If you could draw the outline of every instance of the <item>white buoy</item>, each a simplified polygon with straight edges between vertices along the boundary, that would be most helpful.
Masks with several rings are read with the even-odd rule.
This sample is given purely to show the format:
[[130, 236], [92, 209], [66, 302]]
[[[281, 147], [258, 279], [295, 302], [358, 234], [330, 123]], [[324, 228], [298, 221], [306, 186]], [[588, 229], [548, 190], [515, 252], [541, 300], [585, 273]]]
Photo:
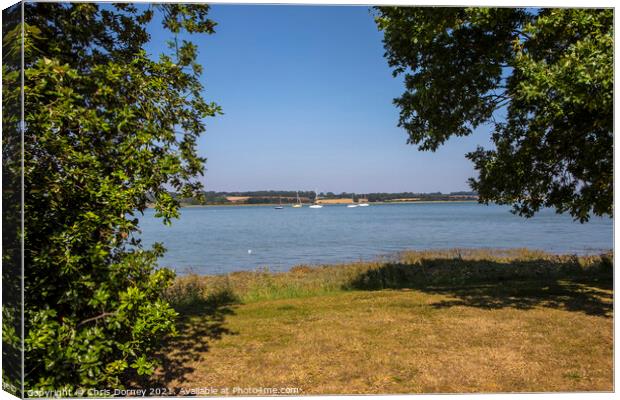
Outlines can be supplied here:
[[248, 251], [248, 254], [252, 254], [252, 250], [250, 248]]

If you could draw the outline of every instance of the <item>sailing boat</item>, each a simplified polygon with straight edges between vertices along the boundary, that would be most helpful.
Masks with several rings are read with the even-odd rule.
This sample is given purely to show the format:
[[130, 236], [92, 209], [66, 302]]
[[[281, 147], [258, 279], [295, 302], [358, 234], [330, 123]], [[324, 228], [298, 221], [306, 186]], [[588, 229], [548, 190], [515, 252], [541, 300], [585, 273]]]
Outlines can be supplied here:
[[310, 205], [309, 208], [313, 208], [315, 209], [319, 208], [323, 208], [323, 205], [317, 203], [318, 199], [318, 193], [319, 192], [315, 191], [315, 199], [314, 204]]
[[293, 204], [292, 207], [295, 208], [301, 208], [302, 206], [301, 199], [300, 201], [299, 195], [297, 190], [296, 195], [296, 204]]
[[[349, 205], [348, 203], [347, 208], [354, 208], [358, 207], [358, 204], [352, 203], [350, 204]], [[355, 196], [352, 196], [352, 202], [354, 201], [353, 197]]]
[[283, 209], [283, 207], [281, 201], [281, 195], [279, 198], [279, 205], [274, 207], [274, 209]]
[[366, 201], [362, 203], [358, 203], [358, 206], [361, 207], [365, 207], [369, 206], [368, 201], [367, 203], [367, 199], [363, 199], [365, 200], [366, 200]]

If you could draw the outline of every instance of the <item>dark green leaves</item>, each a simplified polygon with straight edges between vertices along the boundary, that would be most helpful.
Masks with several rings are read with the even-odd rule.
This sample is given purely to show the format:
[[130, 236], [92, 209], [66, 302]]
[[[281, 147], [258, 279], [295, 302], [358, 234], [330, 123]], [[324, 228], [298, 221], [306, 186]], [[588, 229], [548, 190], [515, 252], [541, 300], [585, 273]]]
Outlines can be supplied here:
[[492, 150], [479, 149], [467, 155], [475, 164], [480, 177], [471, 180], [472, 187], [479, 192], [482, 201], [515, 205], [515, 211], [525, 216], [531, 216], [542, 207], [553, 207], [560, 212], [568, 212], [583, 223], [592, 215], [612, 215], [612, 184], [613, 10], [544, 9], [539, 12], [521, 9], [447, 8], [404, 8], [380, 7], [376, 23], [385, 33], [386, 58], [396, 74], [405, 74], [406, 92], [394, 102], [401, 110], [399, 124], [409, 133], [409, 143], [418, 144], [421, 150], [434, 150], [450, 137], [467, 135], [483, 122], [495, 127], [493, 138], [496, 148]]
[[405, 128], [409, 134], [409, 143], [419, 144], [422, 150], [434, 150], [452, 135], [461, 136], [470, 134], [473, 128], [489, 120], [494, 110], [504, 99], [500, 86], [503, 69], [507, 64], [510, 57], [514, 27], [526, 20], [526, 15], [521, 11], [510, 9], [501, 9], [481, 11], [455, 8], [399, 8], [383, 7], [377, 19], [378, 25], [385, 33], [386, 56], [396, 75], [404, 72], [406, 91], [395, 103], [401, 110], [399, 125]]
[[175, 312], [162, 298], [162, 293], [175, 277], [171, 270], [157, 268], [157, 259], [165, 252], [159, 244], [147, 251], [134, 236], [138, 231], [138, 215], [151, 204], [166, 224], [178, 215], [178, 202], [167, 191], [198, 194], [202, 186], [196, 177], [202, 173], [204, 160], [196, 154], [196, 139], [205, 131], [204, 118], [219, 113], [219, 106], [205, 102], [199, 76], [201, 68], [195, 65], [199, 48], [185, 40], [177, 50], [156, 60], [149, 57], [143, 49], [148, 39], [146, 24], [161, 10], [164, 24], [175, 34], [183, 30], [198, 33], [212, 33], [215, 24], [207, 18], [208, 5], [162, 5], [137, 7], [127, 4], [101, 6], [93, 3], [27, 3], [25, 18], [31, 39], [25, 73], [26, 128], [25, 132], [26, 292], [26, 389], [78, 389], [120, 387], [124, 375], [132, 372], [149, 375], [156, 365], [152, 355], [165, 337], [174, 333]]

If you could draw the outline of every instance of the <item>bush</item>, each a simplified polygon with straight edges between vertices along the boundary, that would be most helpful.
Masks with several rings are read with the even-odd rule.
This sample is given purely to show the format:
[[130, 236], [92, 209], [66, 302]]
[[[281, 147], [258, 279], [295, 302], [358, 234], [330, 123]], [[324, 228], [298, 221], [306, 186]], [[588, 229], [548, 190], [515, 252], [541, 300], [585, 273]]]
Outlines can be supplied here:
[[[21, 54], [21, 28], [25, 31], [24, 49], [24, 156], [25, 333], [25, 394], [43, 395], [41, 390], [63, 390], [74, 396], [82, 390], [121, 387], [126, 374], [150, 375], [155, 366], [152, 356], [165, 337], [174, 334], [176, 313], [162, 296], [175, 277], [170, 270], [157, 268], [157, 260], [165, 250], [159, 245], [145, 250], [137, 237], [139, 216], [151, 202], [165, 224], [178, 215], [179, 202], [168, 193], [172, 189], [182, 197], [198, 196], [201, 186], [195, 178], [202, 173], [204, 160], [196, 154], [196, 140], [204, 129], [204, 118], [219, 113], [219, 108], [201, 98], [200, 65], [196, 64], [196, 46], [184, 40], [154, 62], [143, 49], [149, 38], [146, 28], [155, 15], [161, 15], [164, 27], [176, 35], [183, 29], [191, 33], [212, 33], [215, 24], [207, 18], [208, 6], [168, 4], [144, 7], [125, 3], [101, 7], [94, 3], [32, 3], [24, 4], [24, 23], [5, 36], [2, 49], [8, 54]], [[6, 80], [20, 80], [19, 66], [3, 64], [3, 105], [20, 103], [20, 85]], [[10, 181], [18, 181], [23, 170], [15, 168]], [[10, 334], [2, 339], [10, 345]]]

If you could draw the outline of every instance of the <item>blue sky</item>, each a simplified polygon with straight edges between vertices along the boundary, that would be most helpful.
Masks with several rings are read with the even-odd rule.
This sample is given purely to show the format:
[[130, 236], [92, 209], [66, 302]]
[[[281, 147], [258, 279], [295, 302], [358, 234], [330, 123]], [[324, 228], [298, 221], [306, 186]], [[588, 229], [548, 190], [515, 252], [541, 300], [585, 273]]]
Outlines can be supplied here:
[[[199, 61], [204, 67], [205, 99], [219, 103], [225, 114], [207, 121], [207, 131], [199, 142], [199, 154], [208, 158], [204, 180], [205, 190], [228, 191], [261, 190], [313, 190], [339, 192], [423, 192], [468, 190], [467, 179], [475, 174], [471, 163], [463, 156], [478, 145], [489, 146], [489, 127], [483, 127], [468, 138], [453, 138], [436, 152], [419, 152], [415, 146], [406, 145], [406, 132], [397, 126], [398, 110], [391, 102], [403, 92], [402, 77], [393, 78], [383, 54], [382, 33], [378, 31], [367, 6], [311, 6], [215, 5], [209, 16], [219, 24], [214, 35], [194, 35], [190, 38], [199, 46]], [[153, 27], [149, 51], [154, 53], [163, 50], [169, 34]]]

